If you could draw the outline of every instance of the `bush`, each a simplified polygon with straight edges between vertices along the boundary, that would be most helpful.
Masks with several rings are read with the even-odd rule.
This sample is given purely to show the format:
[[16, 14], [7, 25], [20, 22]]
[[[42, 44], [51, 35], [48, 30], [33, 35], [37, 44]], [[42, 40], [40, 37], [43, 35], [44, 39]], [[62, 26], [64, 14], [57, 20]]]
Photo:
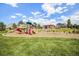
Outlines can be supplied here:
[[0, 33], [7, 33], [7, 30], [2, 30], [4, 31], [0, 31]]
[[79, 34], [79, 30], [78, 30], [75, 32]]
[[79, 34], [79, 29], [75, 29], [74, 28], [73, 33]]

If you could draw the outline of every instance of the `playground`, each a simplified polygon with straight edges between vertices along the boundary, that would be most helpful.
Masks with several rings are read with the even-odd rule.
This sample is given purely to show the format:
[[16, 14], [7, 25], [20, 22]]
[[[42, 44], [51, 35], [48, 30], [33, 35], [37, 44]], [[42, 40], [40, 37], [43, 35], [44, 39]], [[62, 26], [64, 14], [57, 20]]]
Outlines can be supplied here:
[[31, 22], [27, 22], [27, 25], [22, 24], [16, 28], [8, 31], [7, 33], [2, 34], [3, 36], [12, 37], [51, 37], [64, 38], [75, 38], [79, 39], [79, 34], [73, 33], [69, 33], [73, 31], [74, 30], [66, 28], [64, 29], [53, 29], [55, 28], [51, 29], [50, 28], [46, 29], [47, 28], [41, 29], [35, 28], [33, 24]]

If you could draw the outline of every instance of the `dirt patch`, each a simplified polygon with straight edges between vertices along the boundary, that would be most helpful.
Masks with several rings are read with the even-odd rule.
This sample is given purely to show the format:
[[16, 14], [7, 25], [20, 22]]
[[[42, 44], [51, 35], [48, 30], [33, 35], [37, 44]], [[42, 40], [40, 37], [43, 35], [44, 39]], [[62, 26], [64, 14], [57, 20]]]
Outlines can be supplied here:
[[39, 32], [39, 33], [31, 35], [25, 34], [21, 34], [13, 33], [9, 33], [3, 34], [3, 36], [14, 37], [55, 37], [68, 38], [75, 38], [79, 39], [79, 34], [72, 34], [59, 32]]

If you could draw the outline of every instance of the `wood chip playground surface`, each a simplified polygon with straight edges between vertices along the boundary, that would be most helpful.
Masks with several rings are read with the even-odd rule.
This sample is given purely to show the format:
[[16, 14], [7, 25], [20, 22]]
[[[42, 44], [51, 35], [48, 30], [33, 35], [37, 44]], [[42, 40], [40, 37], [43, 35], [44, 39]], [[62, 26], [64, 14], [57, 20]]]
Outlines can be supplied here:
[[12, 37], [50, 37], [63, 38], [74, 38], [79, 39], [79, 34], [66, 33], [60, 32], [40, 32], [35, 34], [29, 35], [30, 34], [26, 34], [22, 33], [24, 34], [20, 34], [13, 32], [15, 33], [8, 33], [2, 34], [3, 36]]

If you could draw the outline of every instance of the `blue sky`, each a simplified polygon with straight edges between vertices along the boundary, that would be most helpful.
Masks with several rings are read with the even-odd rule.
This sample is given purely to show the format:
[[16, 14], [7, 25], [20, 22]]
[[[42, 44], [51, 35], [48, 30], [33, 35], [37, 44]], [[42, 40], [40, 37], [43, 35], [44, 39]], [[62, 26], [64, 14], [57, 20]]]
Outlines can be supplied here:
[[61, 22], [62, 23], [66, 23], [67, 19], [69, 19], [70, 18], [72, 22], [72, 24], [79, 24], [79, 4], [77, 3], [0, 3], [0, 21], [1, 21], [7, 24], [13, 23], [15, 23], [13, 22], [18, 23], [18, 21], [23, 20], [21, 21], [27, 22], [28, 20], [32, 22], [36, 22], [40, 24], [55, 24]]

